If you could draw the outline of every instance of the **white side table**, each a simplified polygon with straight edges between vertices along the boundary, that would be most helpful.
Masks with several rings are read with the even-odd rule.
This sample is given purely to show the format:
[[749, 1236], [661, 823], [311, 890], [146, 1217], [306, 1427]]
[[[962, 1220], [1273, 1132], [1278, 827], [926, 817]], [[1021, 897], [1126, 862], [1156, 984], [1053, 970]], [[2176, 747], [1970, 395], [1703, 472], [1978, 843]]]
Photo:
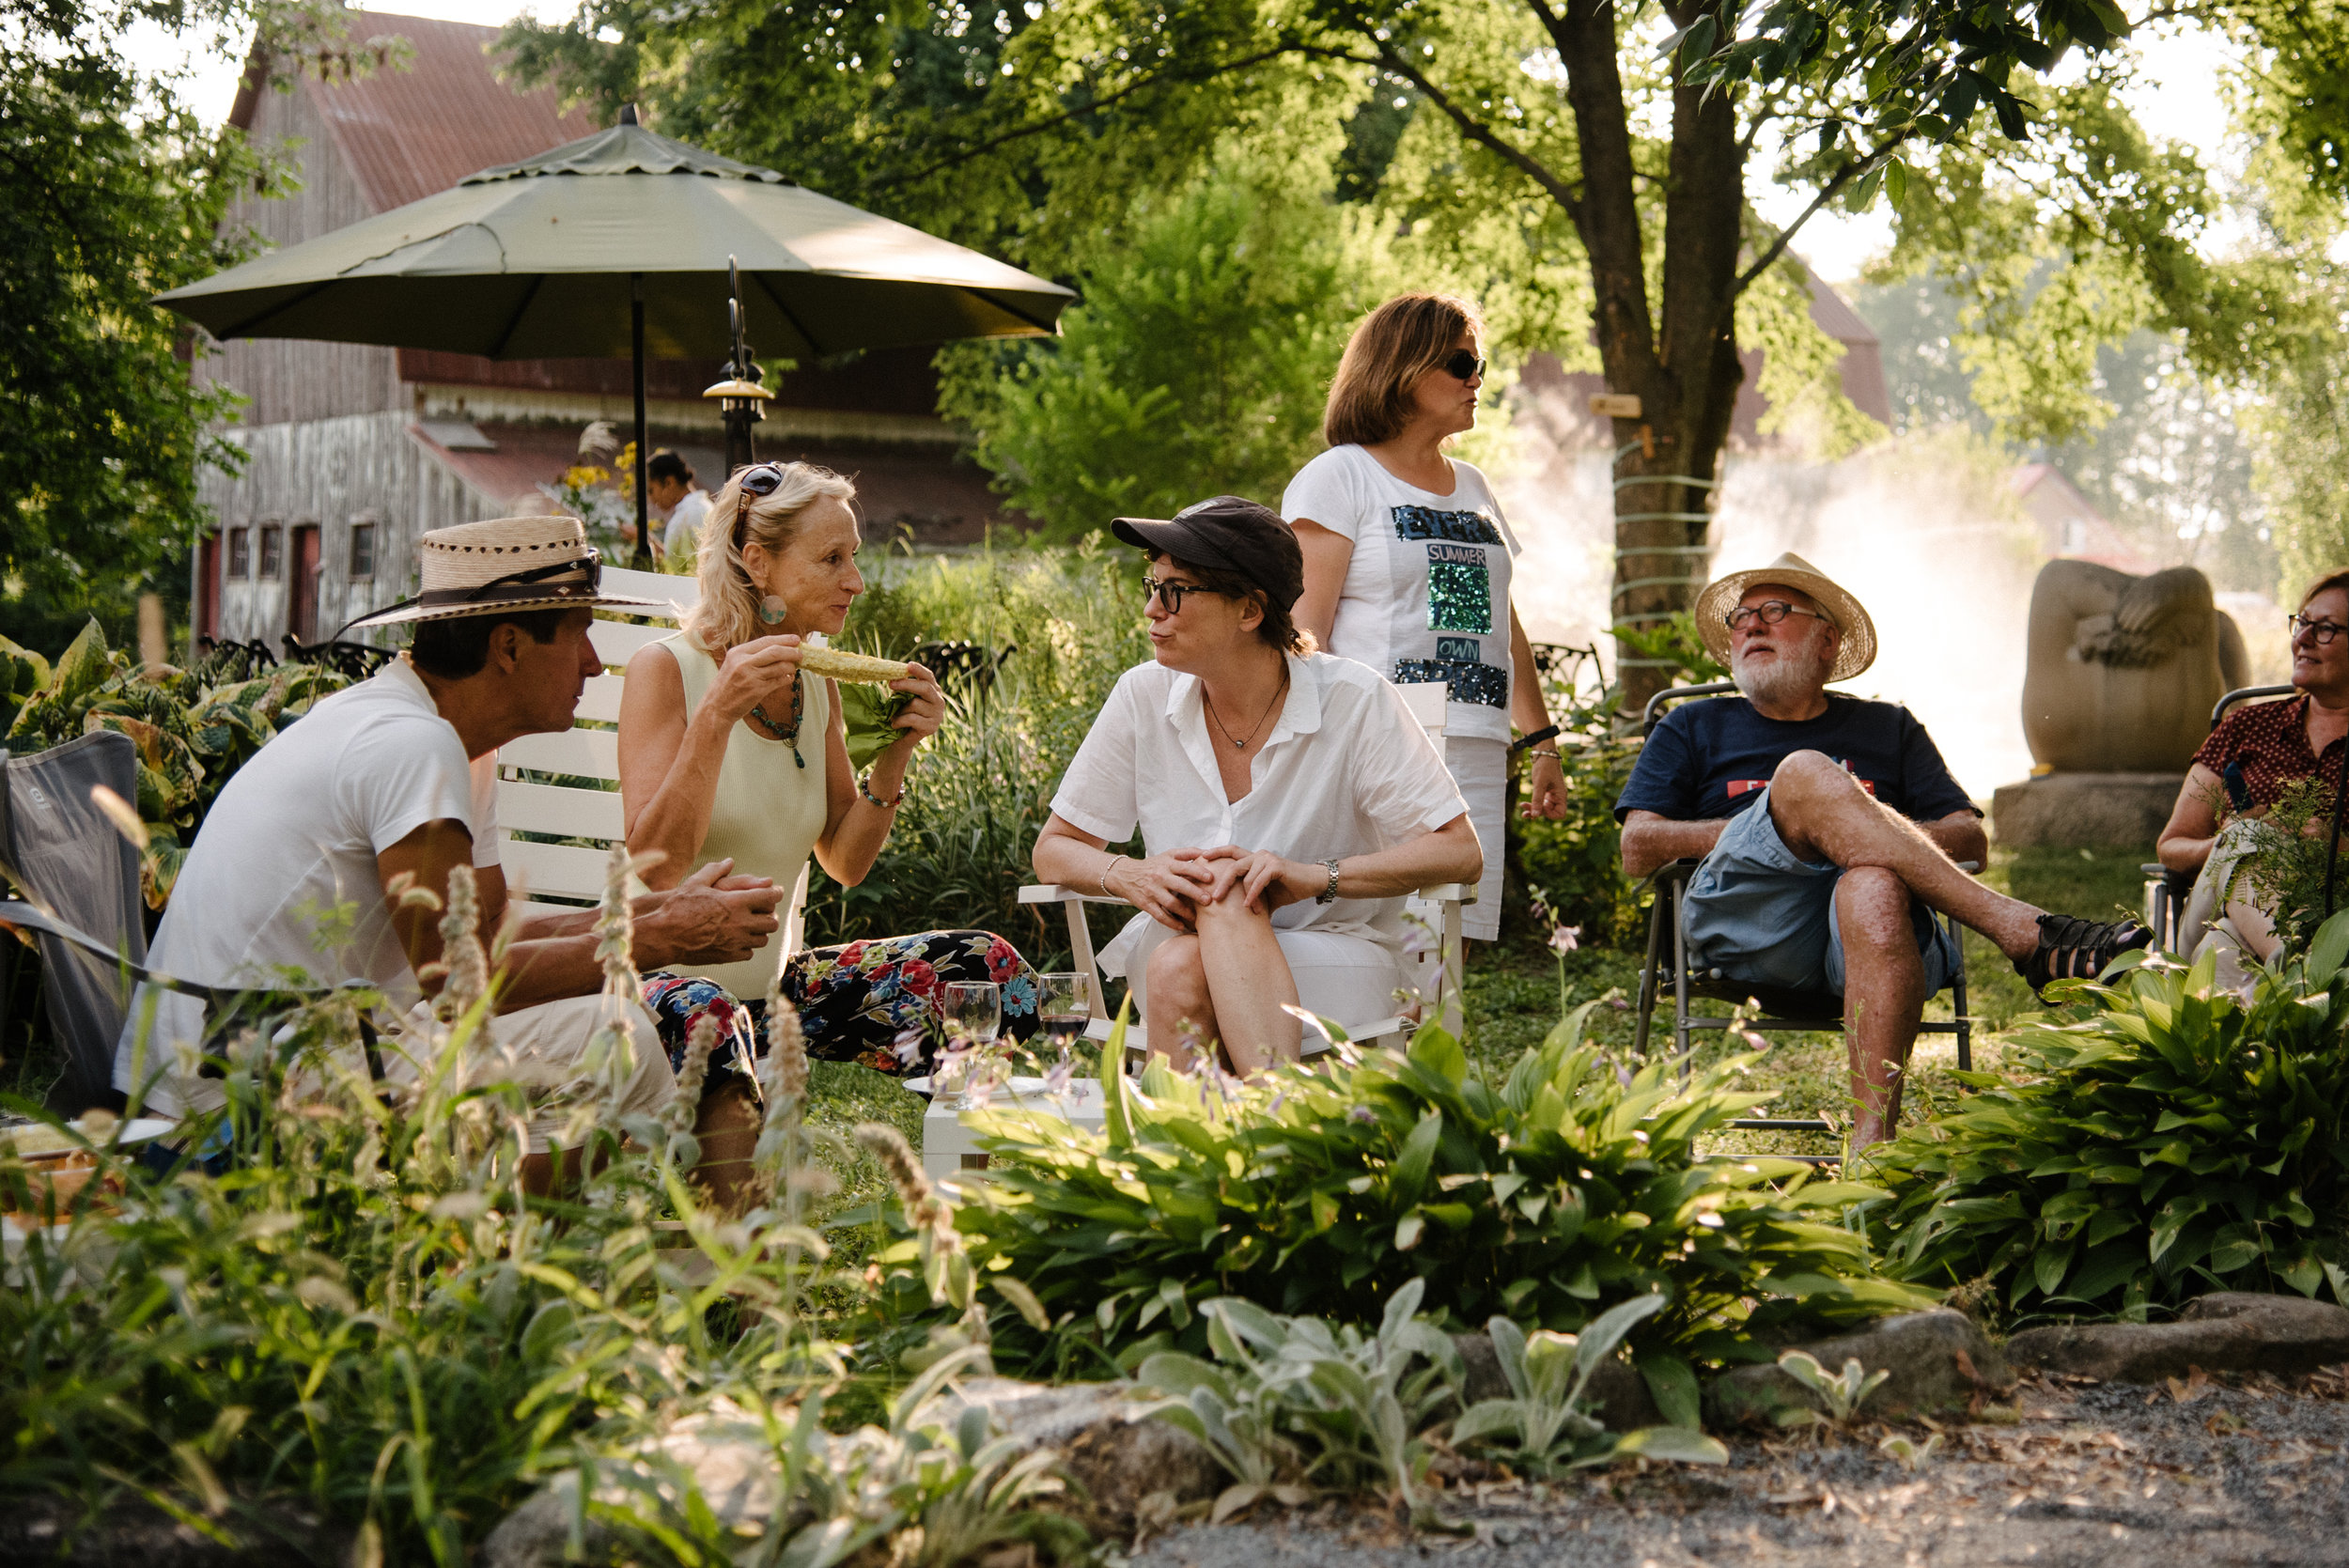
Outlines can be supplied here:
[[[960, 1094], [949, 1093], [935, 1096], [923, 1120], [923, 1164], [929, 1178], [966, 1178], [985, 1169], [987, 1157], [981, 1151], [976, 1131], [965, 1122]], [[988, 1110], [1017, 1110], [1054, 1113], [1077, 1126], [1097, 1131], [1104, 1124], [1102, 1083], [1098, 1079], [1074, 1079], [1057, 1094], [1049, 1092], [1042, 1078], [1015, 1078], [995, 1092]]]

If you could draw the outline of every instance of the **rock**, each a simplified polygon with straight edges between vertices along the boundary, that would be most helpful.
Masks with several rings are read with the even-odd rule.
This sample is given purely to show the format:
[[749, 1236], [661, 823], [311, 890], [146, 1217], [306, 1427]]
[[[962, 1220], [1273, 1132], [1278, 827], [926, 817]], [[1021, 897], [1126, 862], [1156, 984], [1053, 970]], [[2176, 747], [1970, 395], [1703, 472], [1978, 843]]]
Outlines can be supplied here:
[[2152, 842], [2168, 821], [2185, 777], [2170, 773], [2077, 772], [2045, 775], [1998, 788], [1993, 795], [1992, 822], [2000, 847], [2124, 847]]
[[[1940, 1309], [1887, 1318], [1858, 1332], [1796, 1347], [1812, 1356], [1831, 1375], [1840, 1374], [1846, 1361], [1856, 1357], [1868, 1372], [1888, 1371], [1891, 1375], [1872, 1393], [1861, 1407], [1864, 1414], [1876, 1418], [1967, 1409], [1980, 1398], [2003, 1389], [2010, 1380], [2004, 1358], [1972, 1321], [1954, 1310]], [[1707, 1426], [1775, 1426], [1781, 1412], [1798, 1408], [1826, 1413], [1825, 1400], [1773, 1363], [1740, 1368], [1716, 1378], [1704, 1393]]]
[[[1177, 1504], [1214, 1497], [1223, 1483], [1222, 1470], [1197, 1439], [1166, 1422], [1143, 1416], [1128, 1384], [1081, 1384], [1054, 1387], [988, 1377], [967, 1380], [948, 1395], [941, 1420], [951, 1429], [969, 1407], [984, 1408], [1001, 1430], [1029, 1448], [1055, 1448], [1074, 1486], [1063, 1510], [1096, 1529], [1128, 1530], [1144, 1498], [1164, 1492]], [[752, 1535], [763, 1528], [783, 1502], [780, 1473], [760, 1421], [740, 1407], [722, 1402], [710, 1410], [677, 1421], [644, 1451], [646, 1456], [690, 1471], [719, 1524]], [[553, 1568], [565, 1562], [577, 1487], [574, 1476], [560, 1475], [504, 1519], [484, 1542], [479, 1560], [489, 1568]], [[583, 1560], [590, 1563], [636, 1560], [616, 1531], [591, 1519], [586, 1528]], [[646, 1464], [641, 1476], [666, 1495], [675, 1495], [656, 1465]]]
[[2204, 1296], [2188, 1303], [2179, 1321], [2163, 1324], [2104, 1323], [2030, 1329], [2012, 1337], [2006, 1347], [2015, 1365], [2116, 1382], [2151, 1383], [2186, 1375], [2190, 1369], [2297, 1374], [2349, 1359], [2349, 1309], [2295, 1296], [2227, 1292]]
[[1003, 1430], [1027, 1446], [1055, 1448], [1079, 1496], [1071, 1497], [1067, 1511], [1097, 1530], [1128, 1531], [1143, 1498], [1164, 1492], [1176, 1504], [1214, 1498], [1227, 1481], [1209, 1451], [1190, 1435], [1166, 1421], [1144, 1416], [1127, 1385], [1101, 1383], [1050, 1386], [1002, 1378], [974, 1378], [960, 1384], [949, 1403], [951, 1408], [984, 1407]]
[[[1612, 1358], [1595, 1370], [1588, 1389], [1599, 1420], [1610, 1431], [1626, 1432], [1666, 1423], [1645, 1380], [1633, 1365]], [[1488, 1333], [1453, 1335], [1467, 1372], [1461, 1395], [1465, 1404], [1513, 1397]]]
[[[674, 1464], [692, 1473], [714, 1516], [723, 1525], [754, 1532], [765, 1524], [781, 1501], [780, 1473], [761, 1421], [732, 1402], [720, 1401], [709, 1410], [679, 1420], [644, 1451], [646, 1456]], [[479, 1560], [490, 1568], [554, 1568], [565, 1563], [577, 1488], [574, 1474], [557, 1476], [502, 1521], [483, 1542]], [[591, 1563], [628, 1560], [617, 1532], [602, 1521], [585, 1522], [581, 1560]], [[664, 1482], [655, 1482], [663, 1496], [675, 1498], [675, 1488]], [[649, 1481], [658, 1473], [648, 1466], [642, 1474]], [[615, 1498], [622, 1494], [616, 1485], [606, 1490]]]

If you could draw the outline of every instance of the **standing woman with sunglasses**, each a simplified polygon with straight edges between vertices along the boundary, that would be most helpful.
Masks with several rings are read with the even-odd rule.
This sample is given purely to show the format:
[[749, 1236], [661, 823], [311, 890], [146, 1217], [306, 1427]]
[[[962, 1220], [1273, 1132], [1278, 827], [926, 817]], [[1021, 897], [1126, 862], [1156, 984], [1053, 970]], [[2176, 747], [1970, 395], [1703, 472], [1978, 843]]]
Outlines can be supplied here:
[[1529, 641], [1510, 600], [1512, 565], [1519, 548], [1482, 472], [1442, 451], [1449, 440], [1473, 427], [1486, 363], [1480, 355], [1481, 320], [1470, 303], [1450, 295], [1405, 294], [1386, 302], [1355, 329], [1328, 396], [1324, 430], [1330, 448], [1306, 465], [1288, 486], [1282, 507], [1304, 556], [1304, 587], [1295, 616], [1331, 653], [1367, 664], [1397, 684], [1444, 680], [1450, 689], [1444, 759], [1469, 808], [1485, 857], [1478, 902], [1464, 912], [1467, 936], [1490, 941], [1499, 932], [1512, 720], [1532, 752], [1527, 814], [1555, 820], [1565, 814], [1564, 776]]
[[[935, 676], [918, 664], [892, 687], [911, 699], [893, 722], [901, 737], [877, 754], [863, 779], [851, 768], [837, 694], [830, 681], [800, 672], [804, 637], [838, 634], [864, 583], [854, 561], [860, 543], [852, 482], [818, 465], [765, 463], [743, 470], [719, 492], [697, 544], [700, 598], [677, 634], [642, 648], [629, 663], [619, 722], [618, 761], [630, 850], [664, 857], [643, 875], [654, 889], [672, 886], [705, 864], [730, 860], [734, 875], [795, 885], [811, 855], [836, 882], [854, 887], [872, 870], [906, 795], [906, 771], [915, 748], [939, 729], [945, 708]], [[1034, 975], [1007, 940], [986, 931], [940, 931], [800, 951], [795, 920], [778, 944], [743, 962], [651, 977], [646, 999], [677, 1057], [694, 1017], [712, 1010], [763, 1051], [763, 1002], [779, 965], [813, 1056], [897, 1072], [912, 1069], [936, 1041], [940, 986], [952, 980], [995, 981], [1003, 986], [1003, 1034], [1024, 1039], [1036, 1029]]]

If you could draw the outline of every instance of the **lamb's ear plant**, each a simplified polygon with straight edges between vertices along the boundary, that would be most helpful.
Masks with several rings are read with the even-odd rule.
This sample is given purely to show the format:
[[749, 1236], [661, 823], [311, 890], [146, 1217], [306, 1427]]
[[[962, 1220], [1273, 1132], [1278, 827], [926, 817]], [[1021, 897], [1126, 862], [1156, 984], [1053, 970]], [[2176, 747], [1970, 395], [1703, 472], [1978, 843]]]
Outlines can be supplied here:
[[1464, 1411], [1453, 1424], [1450, 1440], [1456, 1446], [1481, 1445], [1505, 1451], [1513, 1464], [1533, 1474], [1551, 1474], [1566, 1468], [1600, 1465], [1637, 1455], [1695, 1463], [1726, 1463], [1727, 1452], [1719, 1442], [1685, 1426], [1670, 1425], [1611, 1435], [1593, 1414], [1587, 1392], [1593, 1375], [1613, 1356], [1631, 1328], [1667, 1305], [1661, 1296], [1647, 1296], [1616, 1305], [1576, 1336], [1537, 1329], [1531, 1337], [1508, 1318], [1493, 1317], [1486, 1327], [1511, 1396], [1482, 1401]]

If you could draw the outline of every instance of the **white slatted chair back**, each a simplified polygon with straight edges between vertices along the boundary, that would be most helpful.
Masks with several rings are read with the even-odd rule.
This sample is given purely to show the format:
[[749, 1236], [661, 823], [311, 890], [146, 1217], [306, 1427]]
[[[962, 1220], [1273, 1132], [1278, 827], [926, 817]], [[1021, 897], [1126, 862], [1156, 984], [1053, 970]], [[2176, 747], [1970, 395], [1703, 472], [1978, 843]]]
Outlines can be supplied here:
[[[602, 897], [611, 845], [625, 838], [622, 799], [617, 789], [617, 728], [626, 663], [639, 649], [676, 631], [676, 619], [698, 601], [698, 579], [605, 567], [600, 581], [609, 593], [671, 602], [673, 613], [627, 622], [597, 619], [589, 636], [605, 670], [588, 680], [570, 731], [523, 737], [500, 750], [498, 808], [501, 856], [509, 893], [525, 913], [552, 913]], [[793, 951], [801, 942], [807, 879], [804, 870], [793, 896], [784, 936]], [[588, 841], [558, 844], [517, 837], [520, 832]]]
[[[1407, 901], [1408, 911], [1425, 923], [1432, 940], [1427, 950], [1408, 958], [1408, 980], [1437, 1018], [1457, 1038], [1465, 1028], [1461, 986], [1464, 971], [1462, 907], [1477, 900], [1475, 885], [1448, 883], [1427, 886]], [[1075, 968], [1090, 976], [1093, 1015], [1085, 1031], [1092, 1039], [1107, 1041], [1112, 1023], [1104, 1005], [1105, 986], [1083, 908], [1089, 903], [1132, 908], [1127, 900], [1069, 887], [1047, 884], [1022, 886], [1018, 896], [1023, 905], [1059, 904], [1064, 908]], [[1441, 682], [1396, 685], [1412, 717], [1442, 757], [1447, 719], [1447, 687]], [[1397, 1014], [1347, 1029], [1360, 1043], [1400, 1043], [1415, 1025]], [[1139, 1018], [1128, 1019], [1127, 1048], [1130, 1053], [1146, 1049], [1146, 1034]], [[1328, 1048], [1309, 1032], [1304, 1047], [1307, 1054]]]

